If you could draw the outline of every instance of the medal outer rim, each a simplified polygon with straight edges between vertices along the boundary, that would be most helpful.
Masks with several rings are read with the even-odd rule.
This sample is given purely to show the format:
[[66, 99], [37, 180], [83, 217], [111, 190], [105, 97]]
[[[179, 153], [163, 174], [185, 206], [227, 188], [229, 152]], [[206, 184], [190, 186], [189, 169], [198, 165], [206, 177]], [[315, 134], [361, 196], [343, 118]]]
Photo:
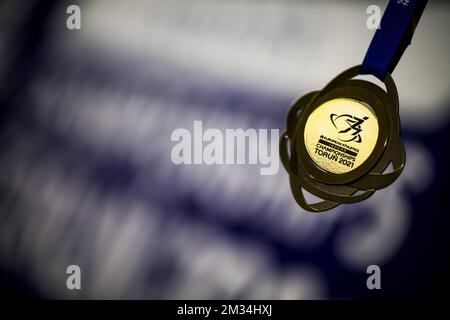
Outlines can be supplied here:
[[[372, 195], [375, 191], [388, 185], [395, 181], [403, 170], [405, 163], [405, 152], [403, 144], [400, 138], [400, 127], [398, 95], [394, 80], [388, 73], [384, 81], [386, 91], [377, 85], [367, 81], [353, 78], [359, 74], [360, 66], [355, 66], [343, 72], [326, 85], [322, 91], [313, 91], [297, 98], [290, 108], [286, 122], [286, 129], [280, 140], [280, 155], [282, 162], [290, 177], [291, 190], [297, 203], [306, 210], [316, 212], [329, 210], [343, 203], [352, 203], [364, 200]], [[339, 87], [349, 82], [364, 87], [368, 84], [371, 90], [376, 92], [386, 106], [388, 121], [390, 125], [390, 134], [382, 156], [372, 169], [372, 170], [352, 183], [346, 183], [342, 185], [335, 185], [319, 182], [310, 177], [305, 170], [298, 170], [298, 161], [295, 146], [296, 131], [299, 118], [310, 105], [321, 96], [334, 89]], [[315, 203], [306, 203], [302, 188], [317, 196], [322, 197], [322, 201]], [[386, 168], [392, 162], [395, 170], [388, 173], [383, 173]], [[358, 190], [365, 191], [363, 194], [353, 195]]]

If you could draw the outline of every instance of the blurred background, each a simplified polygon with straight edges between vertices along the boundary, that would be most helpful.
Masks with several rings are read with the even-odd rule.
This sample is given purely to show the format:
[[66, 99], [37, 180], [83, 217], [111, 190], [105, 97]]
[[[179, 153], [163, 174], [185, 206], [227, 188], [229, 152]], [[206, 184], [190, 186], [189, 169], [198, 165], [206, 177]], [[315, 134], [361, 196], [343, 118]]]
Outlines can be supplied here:
[[[180, 127], [192, 130], [193, 120], [202, 120], [204, 128], [283, 128], [287, 111], [294, 98], [321, 87], [343, 70], [361, 63], [375, 30], [367, 29], [367, 6], [375, 3], [384, 11], [388, 1], [203, 0], [61, 1], [1, 1], [0, 8], [0, 289], [1, 297], [115, 299], [297, 299], [394, 298], [435, 296], [440, 289], [448, 288], [449, 220], [447, 205], [449, 186], [450, 78], [450, 4], [445, 1], [429, 1], [412, 42], [393, 74], [399, 90], [402, 129], [407, 155], [406, 169], [394, 184], [357, 205], [343, 205], [323, 214], [306, 213], [295, 203], [283, 168], [274, 176], [261, 176], [255, 165], [175, 166], [170, 159], [172, 131]], [[66, 267], [77, 264], [82, 269], [81, 290], [66, 289]], [[381, 267], [381, 290], [366, 289], [366, 268], [373, 263]], [[73, 3], [81, 8], [81, 30], [68, 30], [66, 8]]]

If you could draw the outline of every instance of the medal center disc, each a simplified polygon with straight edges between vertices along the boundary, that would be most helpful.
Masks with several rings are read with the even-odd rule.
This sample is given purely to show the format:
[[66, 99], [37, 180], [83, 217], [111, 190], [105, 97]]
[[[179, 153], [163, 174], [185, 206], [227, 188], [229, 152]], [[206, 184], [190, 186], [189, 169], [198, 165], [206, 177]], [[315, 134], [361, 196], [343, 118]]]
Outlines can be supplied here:
[[372, 153], [376, 145], [379, 133], [379, 128], [378, 121], [372, 109], [367, 105], [357, 100], [348, 98], [338, 98], [326, 102], [319, 106], [312, 112], [307, 120], [305, 127], [304, 134], [305, 145], [309, 155], [316, 165], [325, 171], [337, 174], [343, 174], [351, 171], [363, 164]]

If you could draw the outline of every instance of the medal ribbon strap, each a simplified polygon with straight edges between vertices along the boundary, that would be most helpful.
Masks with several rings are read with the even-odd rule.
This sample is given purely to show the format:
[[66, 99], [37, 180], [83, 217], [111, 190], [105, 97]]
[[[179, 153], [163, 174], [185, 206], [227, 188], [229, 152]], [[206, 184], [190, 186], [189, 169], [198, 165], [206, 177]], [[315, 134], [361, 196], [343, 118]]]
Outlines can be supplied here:
[[360, 74], [373, 74], [383, 82], [387, 73], [392, 73], [404, 52], [411, 42], [416, 27], [423, 12], [428, 0], [390, 0], [384, 14], [380, 24], [381, 28], [376, 31], [365, 57], [360, 70]]

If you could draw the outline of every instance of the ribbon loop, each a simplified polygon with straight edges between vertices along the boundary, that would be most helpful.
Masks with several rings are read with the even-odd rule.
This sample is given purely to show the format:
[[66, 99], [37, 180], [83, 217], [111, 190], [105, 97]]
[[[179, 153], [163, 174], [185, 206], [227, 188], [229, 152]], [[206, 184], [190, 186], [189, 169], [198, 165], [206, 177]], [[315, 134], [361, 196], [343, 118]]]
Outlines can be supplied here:
[[374, 36], [364, 59], [360, 70], [361, 74], [373, 74], [383, 82], [388, 72], [392, 73], [404, 52], [411, 42], [416, 27], [423, 12], [428, 0], [390, 0], [381, 21], [381, 28], [377, 30]]

